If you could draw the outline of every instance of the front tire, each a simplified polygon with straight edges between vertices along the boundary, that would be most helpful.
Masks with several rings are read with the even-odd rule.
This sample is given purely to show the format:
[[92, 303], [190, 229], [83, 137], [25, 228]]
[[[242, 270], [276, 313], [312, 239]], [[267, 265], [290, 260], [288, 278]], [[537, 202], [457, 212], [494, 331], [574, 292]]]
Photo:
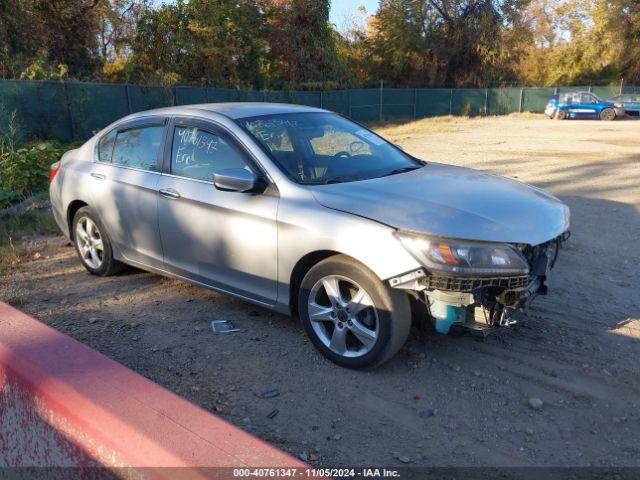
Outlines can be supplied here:
[[601, 111], [599, 116], [601, 120], [606, 121], [611, 121], [615, 120], [616, 116], [615, 110], [610, 108], [606, 108]]
[[556, 113], [555, 118], [558, 120], [565, 120], [568, 118], [568, 114], [566, 110], [564, 110], [558, 109]]
[[77, 253], [84, 267], [92, 274], [100, 276], [108, 276], [122, 271], [126, 266], [113, 258], [113, 252], [110, 240], [103, 226], [94, 212], [88, 207], [82, 207], [75, 214], [72, 225], [73, 237]]
[[320, 262], [310, 269], [302, 281], [298, 297], [298, 312], [305, 331], [316, 348], [331, 361], [341, 366], [355, 369], [375, 367], [387, 361], [395, 355], [405, 343], [411, 326], [411, 316], [409, 300], [405, 293], [388, 287], [367, 267], [344, 255], [336, 255]]

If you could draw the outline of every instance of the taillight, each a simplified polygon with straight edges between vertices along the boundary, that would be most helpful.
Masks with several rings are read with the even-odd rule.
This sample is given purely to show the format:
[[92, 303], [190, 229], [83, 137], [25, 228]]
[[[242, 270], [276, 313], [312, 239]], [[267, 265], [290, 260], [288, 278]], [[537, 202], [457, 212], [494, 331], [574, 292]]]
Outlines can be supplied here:
[[51, 182], [53, 181], [56, 175], [59, 171], [61, 168], [61, 162], [59, 161], [54, 163], [50, 166], [49, 177]]

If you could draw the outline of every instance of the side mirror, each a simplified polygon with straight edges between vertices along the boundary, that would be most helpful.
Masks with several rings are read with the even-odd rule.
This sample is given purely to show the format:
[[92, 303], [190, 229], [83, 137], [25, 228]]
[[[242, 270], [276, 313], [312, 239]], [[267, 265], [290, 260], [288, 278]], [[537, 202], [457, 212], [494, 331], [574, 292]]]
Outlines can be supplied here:
[[213, 173], [213, 183], [218, 190], [234, 192], [250, 192], [255, 190], [258, 183], [258, 177], [252, 172], [246, 169], [240, 168], [232, 168], [228, 169], [222, 169]]

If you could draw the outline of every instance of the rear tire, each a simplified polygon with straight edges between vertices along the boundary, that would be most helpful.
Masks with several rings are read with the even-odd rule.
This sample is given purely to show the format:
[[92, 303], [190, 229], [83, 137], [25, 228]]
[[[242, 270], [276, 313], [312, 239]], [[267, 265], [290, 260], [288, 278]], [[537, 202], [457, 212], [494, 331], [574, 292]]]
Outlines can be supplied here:
[[83, 265], [90, 274], [101, 276], [109, 276], [119, 272], [125, 269], [126, 265], [114, 259], [111, 243], [105, 229], [96, 215], [90, 207], [82, 207], [76, 213], [73, 220], [72, 227], [73, 237], [77, 253]]
[[408, 296], [404, 292], [391, 288], [378, 279], [376, 275], [364, 265], [344, 255], [336, 255], [320, 262], [311, 268], [302, 281], [298, 297], [298, 312], [306, 334], [317, 349], [331, 361], [341, 366], [354, 369], [373, 368], [389, 360], [401, 349], [407, 339], [411, 325], [411, 314]]
[[600, 120], [607, 121], [611, 121], [615, 120], [616, 116], [615, 110], [610, 108], [606, 108], [601, 111], [599, 116]]

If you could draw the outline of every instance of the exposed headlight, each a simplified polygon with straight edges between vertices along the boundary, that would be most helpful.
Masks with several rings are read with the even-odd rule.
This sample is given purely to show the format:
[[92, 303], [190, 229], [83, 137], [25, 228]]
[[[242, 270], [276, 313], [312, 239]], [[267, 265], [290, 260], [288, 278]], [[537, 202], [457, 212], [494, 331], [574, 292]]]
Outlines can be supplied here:
[[487, 243], [437, 238], [404, 232], [396, 232], [397, 237], [408, 251], [423, 265], [430, 270], [443, 271], [455, 274], [496, 275], [520, 275], [529, 273], [529, 267], [527, 262], [520, 252], [510, 245], [504, 244]]
[[623, 108], [623, 104], [618, 102], [617, 102], [613, 104], [615, 105], [614, 106], [618, 108]]

